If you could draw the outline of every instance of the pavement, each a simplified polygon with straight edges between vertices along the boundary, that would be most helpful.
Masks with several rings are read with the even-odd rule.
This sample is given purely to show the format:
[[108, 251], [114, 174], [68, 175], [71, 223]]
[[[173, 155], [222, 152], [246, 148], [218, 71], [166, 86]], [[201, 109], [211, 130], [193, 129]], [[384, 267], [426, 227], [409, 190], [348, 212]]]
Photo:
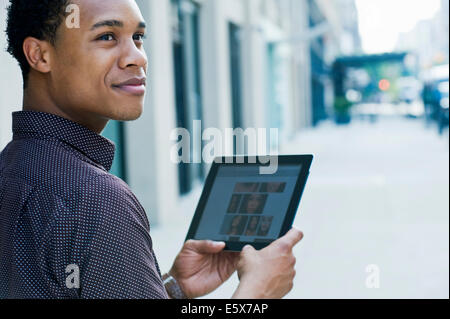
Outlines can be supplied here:
[[[315, 157], [310, 176], [294, 225], [305, 233], [304, 240], [293, 249], [297, 260], [294, 288], [285, 298], [365, 298], [449, 298], [449, 144], [448, 131], [441, 137], [434, 128], [426, 128], [423, 120], [391, 116], [386, 116], [373, 123], [366, 121], [357, 121], [347, 126], [338, 126], [327, 122], [316, 128], [303, 131], [282, 149], [280, 153], [291, 154], [313, 153]], [[182, 199], [170, 222], [151, 229], [155, 252], [163, 272], [169, 269], [182, 244], [201, 192], [200, 184], [191, 194]], [[239, 283], [235, 273], [229, 280], [206, 298], [230, 298]]]

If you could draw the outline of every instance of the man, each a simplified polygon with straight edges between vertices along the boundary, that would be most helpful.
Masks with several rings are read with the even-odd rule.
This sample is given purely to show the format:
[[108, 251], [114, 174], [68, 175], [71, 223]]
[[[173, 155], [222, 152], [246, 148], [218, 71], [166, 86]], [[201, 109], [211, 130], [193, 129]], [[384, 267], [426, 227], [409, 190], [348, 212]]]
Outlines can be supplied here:
[[[216, 289], [237, 270], [240, 282], [233, 298], [280, 298], [290, 291], [295, 273], [292, 247], [302, 239], [302, 233], [294, 229], [266, 249], [258, 251], [247, 245], [240, 254], [223, 252], [225, 243], [208, 241], [187, 241], [167, 274], [162, 277], [154, 253], [146, 214], [136, 198], [124, 182], [108, 173], [114, 156], [114, 144], [99, 135], [109, 120], [132, 121], [142, 115], [146, 81], [147, 60], [143, 45], [146, 24], [134, 0], [45, 0], [11, 0], [8, 10], [8, 51], [18, 60], [24, 79], [23, 111], [13, 113], [13, 139], [0, 155], [0, 298], [193, 298], [205, 295]], [[68, 27], [64, 17], [68, 4], [79, 7], [80, 23], [78, 28]]]

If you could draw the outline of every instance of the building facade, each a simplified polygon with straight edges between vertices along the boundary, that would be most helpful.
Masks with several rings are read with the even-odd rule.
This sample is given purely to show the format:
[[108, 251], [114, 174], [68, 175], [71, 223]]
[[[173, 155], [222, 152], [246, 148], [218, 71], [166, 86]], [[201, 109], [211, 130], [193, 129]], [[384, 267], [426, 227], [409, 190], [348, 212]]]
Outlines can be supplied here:
[[[203, 183], [209, 167], [206, 163], [187, 164], [172, 162], [171, 157], [175, 141], [170, 140], [175, 128], [181, 127], [192, 133], [196, 129], [216, 128], [223, 131], [227, 128], [279, 128], [279, 144], [286, 142], [301, 130], [316, 124], [327, 116], [327, 110], [332, 103], [329, 68], [335, 56], [341, 54], [341, 34], [345, 27], [337, 9], [340, 1], [300, 0], [136, 0], [149, 26], [149, 34], [145, 45], [149, 60], [149, 82], [144, 114], [138, 121], [127, 123], [111, 122], [103, 134], [115, 141], [118, 149], [112, 173], [123, 178], [134, 191], [148, 213], [152, 224], [163, 224], [171, 221], [179, 199]], [[2, 51], [0, 55], [0, 149], [11, 139], [11, 112], [19, 110], [22, 98], [22, 81], [19, 68], [12, 58]], [[202, 158], [203, 141], [192, 142], [190, 146], [192, 157]], [[7, 0], [0, 0], [0, 26], [4, 31]], [[6, 47], [5, 35], [0, 35], [0, 47]]]

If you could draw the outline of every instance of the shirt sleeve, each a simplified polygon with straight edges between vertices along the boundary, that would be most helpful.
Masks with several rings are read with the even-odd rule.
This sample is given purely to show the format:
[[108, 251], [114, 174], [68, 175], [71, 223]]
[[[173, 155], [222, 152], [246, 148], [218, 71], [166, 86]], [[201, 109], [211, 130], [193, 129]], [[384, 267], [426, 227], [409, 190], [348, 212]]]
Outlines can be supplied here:
[[[162, 299], [167, 297], [158, 266], [152, 247], [152, 242], [149, 232], [148, 220], [142, 207], [124, 182], [111, 175], [105, 175], [94, 179], [83, 188], [82, 196], [76, 200], [74, 206], [69, 208], [57, 218], [53, 232], [52, 251], [53, 259], [64, 259], [66, 265], [74, 265], [79, 268], [79, 287], [76, 294], [81, 298], [92, 299]], [[56, 276], [61, 276], [61, 268]], [[70, 274], [64, 273], [65, 279]]]

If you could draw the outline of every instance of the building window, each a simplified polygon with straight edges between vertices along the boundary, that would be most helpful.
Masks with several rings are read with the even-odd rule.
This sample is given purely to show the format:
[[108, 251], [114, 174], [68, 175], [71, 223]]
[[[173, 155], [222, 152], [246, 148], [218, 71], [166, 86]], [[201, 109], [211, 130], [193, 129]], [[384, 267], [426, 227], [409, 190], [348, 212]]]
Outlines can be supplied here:
[[235, 24], [229, 22], [229, 32], [230, 54], [230, 71], [231, 77], [232, 111], [232, 123], [234, 128], [243, 128], [242, 109], [242, 87], [241, 68], [242, 62], [241, 52], [242, 48], [241, 37], [241, 28]]
[[[200, 7], [192, 1], [188, 0], [172, 0], [172, 29], [174, 60], [174, 70], [177, 126], [189, 130], [192, 135], [194, 121], [198, 120], [202, 121], [201, 86], [201, 81], [199, 31], [199, 15]], [[178, 168], [179, 176], [180, 193], [183, 194], [190, 192], [197, 181], [203, 181], [204, 177], [204, 171], [203, 164], [188, 164], [180, 163]], [[194, 156], [201, 159], [202, 146], [191, 145], [191, 163]]]
[[[242, 31], [241, 27], [233, 23], [229, 23], [229, 38], [230, 60], [231, 94], [232, 110], [232, 122], [233, 128], [240, 128], [244, 129], [242, 102], [243, 97], [242, 96]], [[246, 146], [239, 143], [235, 140], [233, 143], [233, 150], [235, 155], [244, 155], [248, 152]]]

